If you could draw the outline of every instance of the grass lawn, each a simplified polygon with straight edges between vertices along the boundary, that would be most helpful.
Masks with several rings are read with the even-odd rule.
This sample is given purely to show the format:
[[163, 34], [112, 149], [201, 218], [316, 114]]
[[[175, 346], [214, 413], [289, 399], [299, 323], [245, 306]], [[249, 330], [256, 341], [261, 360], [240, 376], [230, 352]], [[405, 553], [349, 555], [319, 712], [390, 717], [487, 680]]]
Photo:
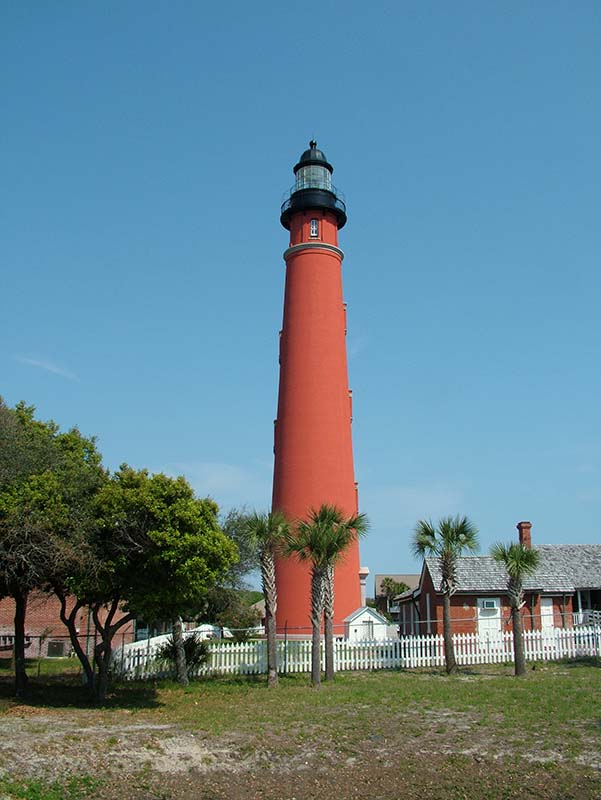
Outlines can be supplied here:
[[103, 709], [89, 707], [74, 677], [47, 676], [33, 681], [27, 702], [12, 700], [7, 676], [0, 679], [0, 799], [75, 800], [88, 797], [126, 800], [130, 798], [169, 798], [307, 800], [329, 798], [478, 800], [482, 799], [597, 800], [601, 797], [601, 662], [538, 665], [523, 679], [514, 679], [511, 667], [477, 667], [450, 678], [437, 671], [395, 671], [341, 674], [319, 691], [311, 690], [306, 676], [285, 677], [277, 691], [268, 691], [263, 678], [213, 679], [196, 682], [186, 689], [171, 683], [116, 685]]
[[[26, 667], [27, 671], [30, 676], [35, 676], [39, 675], [43, 676], [58, 675], [64, 676], [71, 675], [81, 675], [82, 669], [79, 661], [76, 657], [70, 658], [36, 658], [26, 659]], [[10, 678], [13, 672], [12, 662], [11, 658], [0, 658], [0, 678], [5, 677]]]

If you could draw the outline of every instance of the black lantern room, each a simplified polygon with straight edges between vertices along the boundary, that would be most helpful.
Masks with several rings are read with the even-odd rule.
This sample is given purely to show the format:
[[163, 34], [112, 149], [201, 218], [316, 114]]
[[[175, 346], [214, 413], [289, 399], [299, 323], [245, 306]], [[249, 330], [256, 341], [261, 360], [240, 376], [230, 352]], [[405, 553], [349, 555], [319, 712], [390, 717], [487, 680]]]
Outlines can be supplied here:
[[345, 201], [330, 181], [333, 169], [322, 150], [317, 149], [317, 142], [313, 139], [309, 144], [310, 148], [304, 151], [294, 169], [296, 180], [281, 208], [281, 222], [284, 227], [289, 230], [291, 217], [295, 212], [310, 210], [325, 210], [333, 212], [337, 219], [339, 229], [343, 227], [347, 221]]

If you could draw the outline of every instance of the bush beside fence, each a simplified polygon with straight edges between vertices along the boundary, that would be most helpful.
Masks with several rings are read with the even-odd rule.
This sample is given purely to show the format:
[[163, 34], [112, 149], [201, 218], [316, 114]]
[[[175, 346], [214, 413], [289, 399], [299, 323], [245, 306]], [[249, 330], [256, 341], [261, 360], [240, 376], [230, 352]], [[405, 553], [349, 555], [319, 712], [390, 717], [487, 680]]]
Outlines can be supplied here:
[[[444, 666], [444, 645], [442, 635], [422, 635], [375, 641], [336, 640], [334, 644], [335, 669], [339, 671], [434, 667]], [[601, 626], [524, 632], [525, 658], [530, 661], [542, 661], [581, 657], [601, 657]], [[238, 643], [220, 640], [211, 643], [208, 662], [194, 673], [195, 677], [213, 675], [255, 675], [266, 673], [266, 641], [258, 640]], [[113, 660], [113, 673], [123, 680], [168, 678], [172, 673], [172, 665], [157, 658], [157, 651], [165, 637], [126, 645], [115, 652]], [[510, 631], [495, 637], [487, 637], [476, 634], [457, 634], [453, 636], [457, 662], [462, 666], [513, 662], [513, 637]], [[278, 665], [280, 673], [308, 673], [311, 667], [311, 640], [278, 640]], [[325, 668], [325, 655], [322, 648], [322, 668]]]

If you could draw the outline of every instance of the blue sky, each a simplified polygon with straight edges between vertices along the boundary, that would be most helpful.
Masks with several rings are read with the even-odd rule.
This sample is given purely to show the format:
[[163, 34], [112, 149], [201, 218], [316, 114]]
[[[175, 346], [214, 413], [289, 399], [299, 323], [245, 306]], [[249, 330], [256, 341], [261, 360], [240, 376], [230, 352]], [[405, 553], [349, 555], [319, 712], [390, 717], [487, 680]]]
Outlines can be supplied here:
[[201, 495], [211, 494], [225, 510], [233, 506], [268, 507], [271, 492], [273, 420], [277, 401], [277, 344], [282, 312], [286, 233], [279, 223], [279, 202], [293, 181], [292, 167], [313, 135], [335, 167], [334, 182], [347, 196], [349, 221], [341, 235], [349, 329], [349, 371], [354, 400], [354, 446], [361, 505], [372, 521], [372, 532], [362, 546], [362, 560], [373, 573], [415, 570], [408, 543], [416, 519], [466, 512], [481, 529], [482, 549], [514, 536], [517, 520], [532, 519], [535, 543], [600, 541], [601, 483], [600, 267], [601, 7], [597, 2], [345, 2], [313, 4], [165, 2], [4, 4], [0, 29], [1, 157], [0, 241], [1, 393], [10, 405], [23, 398], [44, 417], [97, 436], [108, 467], [122, 463], [186, 475]]

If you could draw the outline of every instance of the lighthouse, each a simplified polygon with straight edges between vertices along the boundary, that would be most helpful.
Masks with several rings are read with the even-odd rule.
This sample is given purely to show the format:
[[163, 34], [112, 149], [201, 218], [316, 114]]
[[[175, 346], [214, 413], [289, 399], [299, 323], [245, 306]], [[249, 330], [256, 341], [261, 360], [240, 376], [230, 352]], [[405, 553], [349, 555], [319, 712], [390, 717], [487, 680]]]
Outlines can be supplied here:
[[[283, 326], [280, 335], [280, 373], [277, 417], [274, 434], [274, 476], [272, 506], [292, 520], [305, 519], [309, 511], [325, 503], [337, 506], [347, 518], [358, 513], [358, 497], [354, 474], [351, 430], [352, 414], [352, 395], [349, 388], [346, 349], [346, 307], [343, 299], [342, 280], [343, 251], [339, 247], [338, 232], [347, 222], [345, 201], [332, 183], [333, 168], [314, 140], [294, 167], [295, 182], [281, 208], [281, 225], [290, 232], [290, 243], [284, 254], [286, 269]], [[310, 629], [310, 568], [295, 558], [279, 557], [276, 562], [276, 580], [278, 596], [277, 628], [279, 632], [306, 634]], [[334, 631], [341, 633], [343, 620], [361, 605], [358, 542], [354, 540], [335, 569], [335, 600]]]

